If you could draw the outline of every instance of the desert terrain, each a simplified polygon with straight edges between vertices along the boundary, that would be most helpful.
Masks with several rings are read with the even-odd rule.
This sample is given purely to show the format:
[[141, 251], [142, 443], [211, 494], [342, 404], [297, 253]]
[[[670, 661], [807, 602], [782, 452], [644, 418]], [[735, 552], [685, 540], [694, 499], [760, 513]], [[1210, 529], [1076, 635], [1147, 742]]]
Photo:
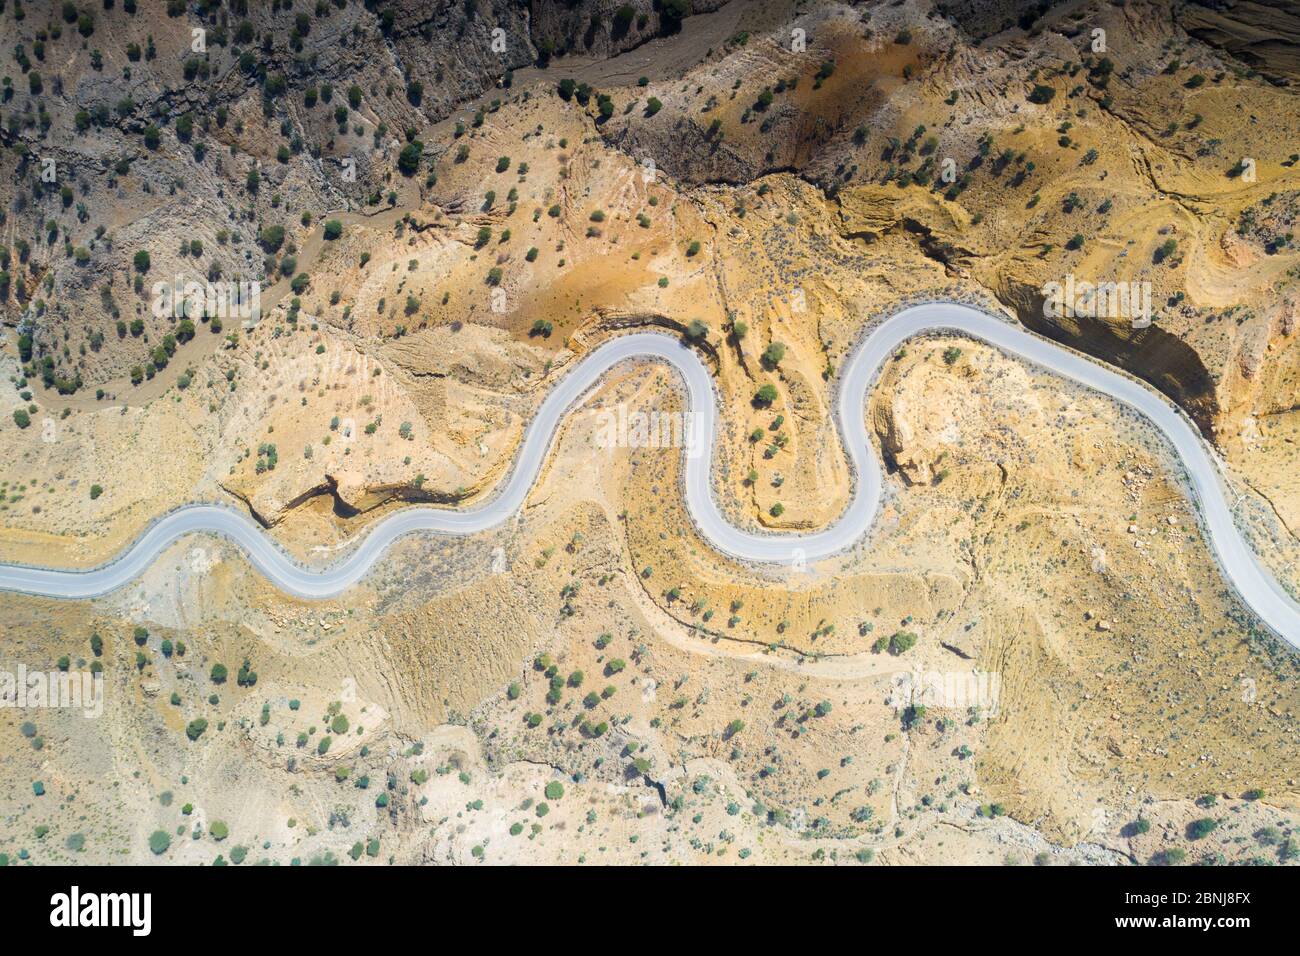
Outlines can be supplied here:
[[[380, 520], [416, 503], [465, 508], [490, 499], [509, 473], [524, 430], [553, 383], [603, 343], [634, 329], [679, 336], [711, 369], [720, 409], [712, 492], [730, 522], [753, 531], [810, 532], [836, 520], [855, 488], [834, 415], [837, 373], [861, 338], [909, 302], [964, 301], [1127, 372], [1184, 408], [1219, 457], [1238, 524], [1277, 581], [1300, 597], [1300, 255], [1293, 236], [1300, 199], [1299, 24], [1283, 5], [1228, 10], [1167, 0], [1059, 4], [766, 2], [486, 4], [137, 3], [6, 6], [1, 124], [0, 561], [83, 569], [108, 561], [168, 510], [201, 500], [240, 509], [305, 565], [332, 563]], [[177, 542], [127, 589], [84, 602], [0, 592], [1, 669], [103, 674], [103, 712], [0, 707], [0, 861], [18, 863], [657, 864], [1292, 864], [1300, 857], [1300, 656], [1256, 619], [1223, 579], [1176, 460], [1152, 426], [1111, 400], [968, 338], [935, 334], [900, 347], [861, 410], [888, 475], [878, 522], [850, 552], [802, 567], [768, 568], [726, 558], [700, 536], [683, 504], [681, 448], [668, 440], [607, 440], [609, 422], [632, 413], [672, 424], [689, 411], [673, 372], [647, 361], [618, 367], [569, 414], [516, 521], [467, 538], [403, 538], [360, 585], [325, 602], [294, 599], [269, 584], [228, 540], [199, 535]], [[1047, 314], [1043, 287], [1067, 278], [1150, 284], [1152, 318]], [[257, 316], [158, 307], [177, 282], [259, 284]], [[901, 692], [934, 675], [978, 694], [918, 702]], [[1254, 43], [1267, 12], [1279, 41]]]

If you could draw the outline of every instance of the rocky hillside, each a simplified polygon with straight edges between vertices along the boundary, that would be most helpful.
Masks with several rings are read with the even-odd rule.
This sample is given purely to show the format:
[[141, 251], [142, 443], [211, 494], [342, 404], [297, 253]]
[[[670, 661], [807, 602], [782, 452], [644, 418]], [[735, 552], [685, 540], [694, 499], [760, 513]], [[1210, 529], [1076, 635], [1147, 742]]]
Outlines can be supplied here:
[[286, 293], [297, 253], [294, 232], [330, 209], [371, 211], [416, 199], [429, 167], [420, 132], [494, 85], [508, 93], [515, 68], [560, 63], [568, 56], [604, 57], [678, 31], [691, 14], [716, 8], [718, 1], [618, 4], [598, 0], [557, 3], [459, 2], [366, 4], [336, 0], [314, 4], [144, 2], [5, 5], [0, 14], [7, 42], [0, 61], [5, 80], [0, 117], [1, 166], [6, 192], [0, 310], [29, 369], [64, 395], [129, 376], [152, 378], [190, 334], [172, 327], [177, 316], [159, 316], [157, 281], [281, 281], [275, 296]]

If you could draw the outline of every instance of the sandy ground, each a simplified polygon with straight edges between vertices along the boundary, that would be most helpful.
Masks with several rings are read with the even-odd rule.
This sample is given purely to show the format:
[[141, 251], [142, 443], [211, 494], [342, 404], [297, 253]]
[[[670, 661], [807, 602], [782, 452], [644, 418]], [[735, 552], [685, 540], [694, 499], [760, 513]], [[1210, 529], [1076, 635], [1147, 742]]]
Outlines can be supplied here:
[[[0, 853], [9, 861], [151, 861], [150, 832], [172, 835], [163, 862], [577, 862], [1146, 863], [1169, 850], [1212, 862], [1293, 860], [1297, 784], [1296, 665], [1227, 594], [1166, 455], [1149, 431], [1102, 400], [962, 339], [917, 341], [899, 353], [865, 410], [891, 471], [883, 521], [853, 554], [791, 574], [736, 566], [702, 545], [681, 507], [675, 448], [600, 448], [602, 411], [680, 413], [680, 396], [663, 370], [630, 368], [611, 378], [569, 422], [519, 522], [465, 542], [410, 539], [346, 599], [306, 605], [273, 592], [221, 541], [182, 540], [136, 585], [103, 601], [71, 606], [0, 595], [7, 666], [105, 668], [104, 716], [0, 708]], [[111, 293], [128, 318], [148, 305], [129, 286], [130, 253], [156, 228], [158, 273], [182, 235], [199, 234], [218, 184], [235, 196], [258, 149], [268, 178], [248, 227], [282, 223], [307, 288], [295, 298], [283, 279], [263, 294], [264, 319], [229, 348], [205, 329], [138, 389], [121, 376], [143, 346], [132, 335], [79, 351], [71, 286], [55, 285], [50, 314], [91, 385], [69, 397], [20, 382], [14, 334], [5, 336], [1, 392], [11, 407], [35, 407], [30, 428], [0, 427], [0, 558], [79, 567], [105, 560], [163, 510], [196, 499], [246, 506], [295, 555], [325, 561], [374, 520], [410, 501], [471, 502], [492, 491], [550, 380], [621, 328], [706, 326], [698, 345], [715, 370], [723, 409], [717, 493], [732, 520], [752, 527], [815, 528], [844, 507], [850, 482], [829, 408], [834, 371], [867, 323], [912, 297], [978, 301], [1143, 375], [1183, 403], [1219, 445], [1240, 494], [1240, 518], [1279, 577], [1297, 586], [1295, 247], [1283, 242], [1297, 180], [1290, 92], [1221, 66], [1217, 51], [1104, 10], [1117, 70], [1098, 87], [1068, 31], [1085, 4], [1022, 44], [967, 46], [911, 3], [876, 11], [732, 3], [669, 39], [607, 61], [572, 61], [484, 94], [482, 126], [468, 109], [421, 129], [434, 178], [394, 176], [394, 208], [350, 214], [298, 159], [276, 171], [277, 130], [250, 99], [214, 142], [237, 147], [222, 178], [206, 163], [192, 176], [191, 213], [161, 226], [142, 171], [89, 198], [119, 210]], [[1123, 322], [1043, 324], [1034, 291], [1067, 272], [1153, 283], [1157, 330], [1138, 335]], [[896, 695], [918, 673], [961, 687], [996, 674], [997, 699], [954, 696], [909, 713]], [[557, 76], [574, 75], [615, 96], [610, 120], [553, 92]], [[382, 110], [367, 103], [346, 138], [371, 141]], [[1240, 146], [1259, 158], [1255, 182], [1226, 175]], [[967, 183], [952, 196], [932, 180], [949, 156]], [[1032, 71], [1058, 91], [1049, 105], [1026, 101]], [[784, 46], [792, 23], [815, 39], [806, 56]], [[780, 85], [770, 109], [754, 109], [764, 87]], [[339, 240], [322, 239], [327, 217], [343, 222]]]

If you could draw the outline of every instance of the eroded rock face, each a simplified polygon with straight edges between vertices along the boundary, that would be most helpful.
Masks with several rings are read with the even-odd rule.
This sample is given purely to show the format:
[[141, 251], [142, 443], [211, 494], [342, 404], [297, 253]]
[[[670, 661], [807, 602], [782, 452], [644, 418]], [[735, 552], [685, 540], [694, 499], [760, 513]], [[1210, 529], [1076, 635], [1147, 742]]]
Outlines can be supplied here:
[[960, 418], [969, 416], [976, 403], [976, 396], [969, 382], [977, 374], [967, 366], [955, 371], [950, 365], [925, 362], [896, 377], [892, 376], [888, 388], [889, 399], [876, 405], [873, 417], [876, 432], [887, 461], [910, 484], [930, 484], [943, 472], [943, 459], [954, 449], [963, 432]]
[[[6, 260], [2, 270], [12, 277], [0, 291], [0, 322], [14, 326], [39, 297], [49, 304], [29, 318], [35, 355], [54, 361], [57, 381], [85, 389], [126, 380], [134, 366], [152, 377], [154, 349], [176, 322], [155, 312], [154, 283], [226, 279], [284, 285], [311, 230], [299, 227], [299, 211], [375, 209], [378, 196], [405, 185], [418, 201], [418, 186], [392, 174], [408, 130], [424, 130], [498, 85], [507, 98], [505, 75], [553, 54], [557, 65], [565, 53], [600, 60], [679, 29], [677, 6], [636, 0], [629, 23], [615, 16], [620, 5], [598, 0], [529, 3], [398, 0], [383, 5], [326, 3], [292, 16], [267, 3], [241, 4], [237, 13], [164, 15], [156, 3], [129, 14], [120, 4], [95, 11], [93, 45], [103, 65], [91, 68], [89, 49], [57, 53], [59, 66], [45, 65], [40, 111], [50, 116], [50, 129], [38, 134], [34, 122], [13, 136], [22, 151], [57, 161], [57, 185], [44, 196], [7, 203], [17, 235], [35, 237], [56, 214], [70, 220], [63, 238], [82, 246], [87, 256], [76, 259], [58, 242], [31, 242], [17, 268]], [[31, 51], [39, 24], [18, 22], [11, 47]], [[31, 178], [31, 156], [5, 168], [3, 178], [16, 182]], [[723, 0], [698, 0], [681, 6], [682, 17], [715, 10]], [[88, 338], [94, 329], [93, 346], [65, 355], [61, 346], [71, 335]], [[283, 242], [259, 242], [263, 227], [283, 226]], [[191, 30], [205, 30], [205, 52], [190, 53]], [[447, 144], [430, 140], [421, 159], [426, 166]], [[133, 269], [132, 256], [142, 250], [150, 253], [149, 267]], [[75, 185], [77, 208], [57, 195], [67, 184]], [[264, 259], [274, 253], [290, 261], [283, 274]], [[38, 96], [22, 83], [24, 110], [31, 110]], [[147, 148], [140, 145], [147, 128], [158, 138]], [[11, 61], [5, 74], [27, 73]]]
[[313, 497], [331, 496], [335, 513], [346, 518], [396, 500], [455, 503], [487, 488], [511, 463], [514, 448], [537, 397], [530, 385], [542, 380], [543, 362], [533, 347], [512, 340], [495, 329], [469, 328], [456, 332], [447, 327], [415, 333], [391, 343], [381, 358], [358, 351], [326, 332], [320, 332], [321, 351], [305, 350], [273, 338], [261, 352], [267, 367], [248, 370], [266, 384], [227, 414], [224, 443], [240, 450], [221, 486], [244, 501], [260, 522], [272, 527]]
[[1211, 45], [1221, 48], [1269, 76], [1294, 77], [1300, 75], [1300, 18], [1293, 3], [1283, 0], [1254, 0], [1250, 2], [1216, 3], [1197, 0], [1186, 5], [1181, 12], [1180, 23], [1191, 35]]
[[1176, 335], [1155, 325], [1134, 329], [1130, 320], [1092, 317], [1085, 315], [1047, 315], [1043, 307], [1044, 297], [1040, 288], [1014, 276], [1004, 276], [999, 283], [999, 296], [1012, 307], [1023, 324], [1031, 330], [1125, 369], [1159, 389], [1182, 406], [1208, 436], [1214, 433], [1220, 411], [1219, 387], [1200, 353]]
[[531, 39], [540, 56], [565, 55], [611, 56], [634, 48], [659, 36], [672, 34], [680, 30], [684, 17], [716, 10], [727, 0], [693, 0], [689, 3], [665, 3], [643, 0], [615, 3], [608, 0], [587, 0], [580, 2], [533, 0], [528, 6]]
[[[1037, 437], [1053, 434], [1029, 368], [1021, 363], [1002, 361], [996, 351], [958, 338], [939, 337], [920, 340], [905, 346], [885, 369], [871, 405], [871, 420], [886, 461], [910, 485], [930, 485], [959, 480], [962, 472], [1002, 476], [1021, 467], [1026, 460], [1033, 461]], [[1072, 467], [1084, 466], [1089, 453], [1075, 449]], [[1051, 458], [1061, 454], [1060, 448], [1052, 448]], [[1047, 473], [1057, 466], [1044, 464]]]
[[1300, 315], [1300, 300], [1289, 300], [1282, 305], [1279, 321], [1279, 334], [1284, 337], [1289, 337], [1295, 333]]

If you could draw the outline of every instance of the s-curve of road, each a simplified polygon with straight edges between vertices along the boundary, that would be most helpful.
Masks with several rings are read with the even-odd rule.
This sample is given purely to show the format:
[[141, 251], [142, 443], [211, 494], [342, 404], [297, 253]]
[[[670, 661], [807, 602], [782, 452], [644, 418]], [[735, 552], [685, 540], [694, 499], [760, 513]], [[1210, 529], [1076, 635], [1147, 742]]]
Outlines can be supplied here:
[[865, 397], [883, 365], [899, 345], [918, 334], [951, 331], [977, 339], [1103, 393], [1144, 415], [1163, 433], [1181, 459], [1211, 544], [1224, 573], [1245, 603], [1273, 630], [1300, 649], [1300, 607], [1261, 565], [1233, 521], [1215, 460], [1196, 429], [1173, 405], [1152, 390], [1085, 357], [969, 306], [940, 302], [912, 306], [885, 320], [853, 350], [838, 380], [837, 409], [842, 441], [856, 478], [853, 497], [838, 521], [822, 530], [802, 535], [761, 534], [735, 528], [723, 517], [712, 494], [711, 475], [717, 408], [710, 372], [691, 349], [676, 338], [655, 331], [626, 334], [600, 346], [557, 381], [527, 429], [513, 469], [501, 490], [483, 504], [459, 510], [421, 506], [408, 507], [375, 524], [336, 564], [311, 569], [297, 564], [248, 517], [217, 505], [192, 505], [168, 513], [110, 563], [86, 572], [0, 564], [0, 589], [61, 598], [88, 598], [111, 592], [138, 577], [168, 545], [185, 535], [200, 533], [224, 535], [242, 548], [254, 566], [280, 589], [302, 598], [321, 599], [337, 595], [359, 582], [394, 540], [416, 531], [465, 536], [504, 523], [521, 508], [541, 469], [550, 444], [565, 415], [611, 367], [630, 360], [660, 360], [674, 367], [684, 382], [695, 417], [685, 451], [685, 502], [701, 534], [722, 552], [741, 560], [765, 563], [811, 562], [845, 550], [859, 540], [873, 523], [881, 499], [881, 467], [868, 438], [864, 416]]

